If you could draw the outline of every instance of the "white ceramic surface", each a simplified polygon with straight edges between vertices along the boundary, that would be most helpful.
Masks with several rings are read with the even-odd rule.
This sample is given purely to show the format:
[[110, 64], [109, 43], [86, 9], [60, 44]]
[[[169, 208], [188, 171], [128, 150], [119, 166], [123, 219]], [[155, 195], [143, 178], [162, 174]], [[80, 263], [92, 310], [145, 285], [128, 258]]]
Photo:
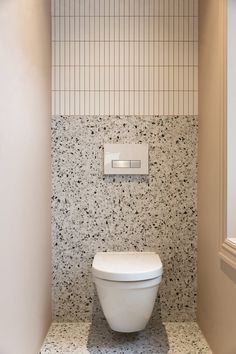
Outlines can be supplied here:
[[112, 330], [120, 332], [134, 332], [143, 330], [146, 326], [151, 316], [163, 270], [161, 261], [159, 257], [156, 253], [152, 252], [100, 252], [95, 255], [92, 268], [94, 280], [101, 305], [105, 317]]
[[109, 280], [114, 281], [136, 281], [152, 279], [161, 276], [163, 271], [162, 263], [159, 256], [154, 252], [99, 252], [95, 255], [92, 267], [93, 276], [97, 277], [101, 279]]
[[140, 331], [145, 328], [151, 316], [153, 309], [161, 277], [150, 280], [135, 282], [115, 282], [94, 278], [94, 281], [96, 285], [98, 295], [104, 315], [108, 323], [112, 330], [120, 332], [127, 332], [125, 333]]

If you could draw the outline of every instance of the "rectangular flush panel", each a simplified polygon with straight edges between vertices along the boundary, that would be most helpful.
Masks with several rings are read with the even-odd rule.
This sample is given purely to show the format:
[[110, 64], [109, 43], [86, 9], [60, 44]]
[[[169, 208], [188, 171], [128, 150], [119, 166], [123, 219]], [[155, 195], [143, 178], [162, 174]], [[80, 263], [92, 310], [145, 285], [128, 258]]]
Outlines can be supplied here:
[[148, 175], [148, 144], [104, 144], [104, 175]]

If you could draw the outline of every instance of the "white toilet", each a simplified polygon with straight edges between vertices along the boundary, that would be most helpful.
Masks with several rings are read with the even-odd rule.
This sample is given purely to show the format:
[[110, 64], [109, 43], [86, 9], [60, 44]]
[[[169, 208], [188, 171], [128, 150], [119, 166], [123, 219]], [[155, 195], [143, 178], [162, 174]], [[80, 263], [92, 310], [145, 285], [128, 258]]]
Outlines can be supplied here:
[[94, 258], [92, 268], [93, 278], [104, 315], [112, 330], [120, 332], [134, 332], [143, 330], [150, 319], [156, 298], [163, 271], [162, 263], [158, 255], [153, 252], [98, 252]]

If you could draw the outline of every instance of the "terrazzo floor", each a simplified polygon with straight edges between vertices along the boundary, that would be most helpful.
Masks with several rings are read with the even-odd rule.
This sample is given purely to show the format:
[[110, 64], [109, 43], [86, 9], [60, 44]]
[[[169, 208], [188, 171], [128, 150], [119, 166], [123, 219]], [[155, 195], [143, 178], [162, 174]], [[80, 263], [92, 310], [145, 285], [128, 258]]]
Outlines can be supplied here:
[[195, 322], [168, 322], [153, 326], [152, 322], [143, 332], [131, 334], [121, 334], [110, 330], [103, 319], [96, 326], [91, 323], [53, 323], [50, 329], [40, 354], [89, 354], [87, 353], [96, 354], [149, 354], [211, 354], [212, 352], [209, 348], [198, 326]]

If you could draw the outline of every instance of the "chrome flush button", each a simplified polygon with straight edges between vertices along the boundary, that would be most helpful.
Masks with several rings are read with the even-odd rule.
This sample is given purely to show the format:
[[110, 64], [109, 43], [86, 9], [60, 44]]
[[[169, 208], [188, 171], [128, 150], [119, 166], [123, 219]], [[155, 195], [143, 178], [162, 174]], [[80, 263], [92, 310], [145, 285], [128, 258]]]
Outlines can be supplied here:
[[131, 166], [129, 167], [134, 168], [141, 168], [141, 160], [131, 160]]
[[131, 161], [129, 160], [112, 160], [112, 168], [129, 168], [131, 167], [130, 164]]

